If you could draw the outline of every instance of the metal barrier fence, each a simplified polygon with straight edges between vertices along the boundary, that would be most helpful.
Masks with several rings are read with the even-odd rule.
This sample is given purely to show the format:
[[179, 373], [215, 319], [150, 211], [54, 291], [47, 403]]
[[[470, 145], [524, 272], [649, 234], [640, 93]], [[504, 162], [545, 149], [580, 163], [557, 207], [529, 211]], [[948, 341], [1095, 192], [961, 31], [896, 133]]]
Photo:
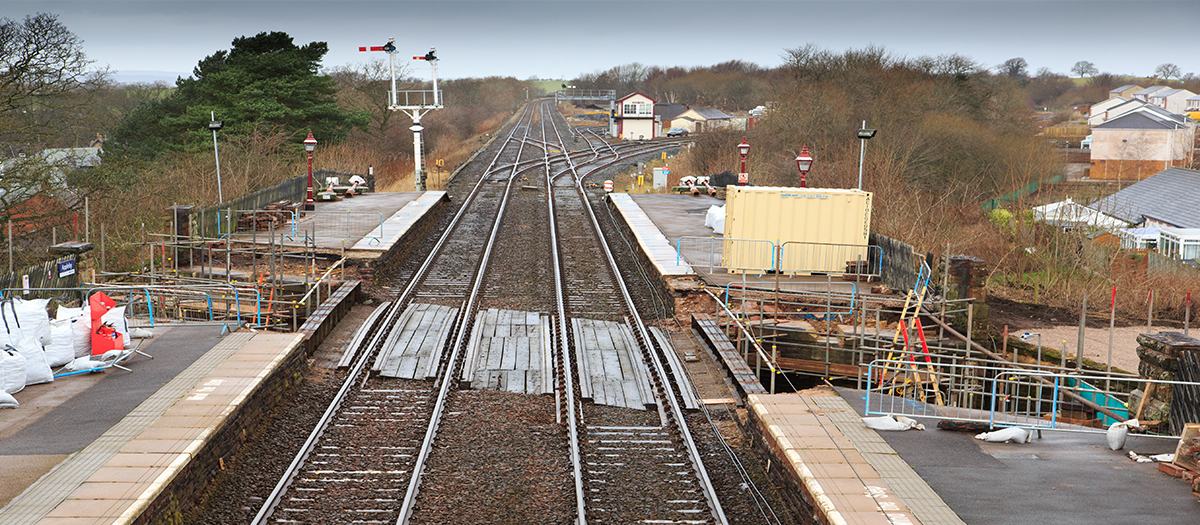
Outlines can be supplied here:
[[[771, 272], [794, 274], [858, 275], [865, 277], [879, 277], [883, 268], [881, 247], [873, 245], [854, 245], [789, 241], [779, 244], [765, 240], [683, 236], [676, 241], [677, 264], [685, 260], [694, 267], [701, 268], [707, 267], [709, 272], [720, 269], [760, 274]], [[731, 265], [725, 261], [740, 261]]]
[[[918, 356], [911, 359], [875, 360], [868, 365], [868, 386], [864, 412], [868, 415], [892, 414], [984, 423], [988, 425], [1083, 432], [1105, 432], [1114, 419], [1098, 413], [1099, 428], [1075, 424], [1079, 418], [1064, 420], [1063, 411], [1083, 410], [1081, 405], [1068, 399], [1066, 393], [1071, 392], [1126, 418], [1133, 416], [1130, 406], [1131, 391], [1139, 390], [1144, 393], [1152, 383], [1157, 388], [1182, 386], [1197, 387], [1200, 383], [1156, 380], [1124, 375], [1083, 375], [1059, 371], [1018, 369], [999, 366], [974, 365], [963, 362], [927, 362]], [[1115, 384], [1120, 388], [1104, 391], [1101, 384]]]
[[[710, 274], [716, 269], [738, 270], [755, 273], [765, 273], [775, 269], [775, 256], [776, 244], [770, 241], [747, 239], [731, 239], [712, 237], [692, 237], [684, 236], [676, 241], [677, 264], [685, 260], [694, 267], [702, 268], [707, 267]], [[751, 265], [737, 266], [724, 266], [724, 260], [751, 261]]]
[[865, 277], [877, 277], [881, 274], [882, 264], [882, 251], [879, 246], [797, 242], [788, 240], [777, 247], [778, 252], [777, 271], [784, 273], [824, 273], [832, 275], [859, 275]]

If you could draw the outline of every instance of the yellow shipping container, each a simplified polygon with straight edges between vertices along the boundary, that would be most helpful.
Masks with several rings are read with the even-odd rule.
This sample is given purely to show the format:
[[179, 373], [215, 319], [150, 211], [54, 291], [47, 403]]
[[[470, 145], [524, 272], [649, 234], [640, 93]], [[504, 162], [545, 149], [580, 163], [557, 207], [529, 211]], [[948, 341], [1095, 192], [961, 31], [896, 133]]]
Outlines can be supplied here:
[[726, 197], [726, 215], [724, 232], [723, 266], [730, 268], [761, 268], [763, 259], [759, 249], [747, 249], [738, 244], [755, 245], [768, 240], [781, 248], [777, 256], [780, 269], [788, 274], [834, 273], [847, 271], [847, 263], [866, 259], [872, 207], [872, 193], [854, 189], [767, 187], [750, 187], [728, 186]]

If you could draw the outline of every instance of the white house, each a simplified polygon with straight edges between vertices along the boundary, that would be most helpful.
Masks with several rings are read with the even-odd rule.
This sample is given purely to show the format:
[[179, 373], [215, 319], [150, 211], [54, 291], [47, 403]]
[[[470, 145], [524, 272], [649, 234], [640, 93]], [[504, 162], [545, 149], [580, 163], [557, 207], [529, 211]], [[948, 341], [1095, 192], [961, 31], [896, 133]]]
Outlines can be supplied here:
[[1171, 166], [1187, 166], [1192, 162], [1197, 123], [1186, 116], [1172, 113], [1153, 105], [1146, 104], [1092, 127], [1090, 178], [1097, 179], [1139, 180]]
[[654, 109], [656, 101], [638, 91], [617, 100], [617, 136], [625, 140], [648, 140], [657, 137], [657, 128]]
[[[712, 107], [699, 107], [689, 109], [676, 117], [673, 123], [674, 127], [682, 127], [686, 129], [690, 132], [700, 132], [722, 128], [733, 127], [733, 123], [734, 117]], [[740, 129], [745, 129], [744, 126]]]
[[1188, 98], [1197, 95], [1185, 89], [1166, 89], [1155, 92], [1148, 96], [1148, 102], [1173, 113], [1183, 113], [1187, 105]]

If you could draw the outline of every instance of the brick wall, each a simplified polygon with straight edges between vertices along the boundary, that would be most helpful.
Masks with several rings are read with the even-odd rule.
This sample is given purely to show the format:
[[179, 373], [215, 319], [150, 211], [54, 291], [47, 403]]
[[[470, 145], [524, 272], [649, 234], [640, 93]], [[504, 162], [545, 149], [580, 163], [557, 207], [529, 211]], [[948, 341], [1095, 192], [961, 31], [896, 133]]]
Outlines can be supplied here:
[[444, 197], [423, 216], [410, 229], [401, 239], [386, 252], [382, 254], [378, 258], [368, 262], [359, 268], [359, 274], [365, 279], [373, 282], [376, 275], [384, 274], [396, 265], [412, 252], [429, 234], [432, 229], [440, 220], [440, 216], [449, 201], [449, 197]]

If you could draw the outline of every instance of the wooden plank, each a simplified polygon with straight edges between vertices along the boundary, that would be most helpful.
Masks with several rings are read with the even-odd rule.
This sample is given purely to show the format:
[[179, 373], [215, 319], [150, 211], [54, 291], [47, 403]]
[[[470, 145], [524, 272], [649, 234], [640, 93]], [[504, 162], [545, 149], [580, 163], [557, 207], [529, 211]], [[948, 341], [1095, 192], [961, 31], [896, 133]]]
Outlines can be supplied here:
[[424, 337], [419, 335], [417, 329], [426, 313], [426, 305], [422, 304], [410, 305], [415, 310], [403, 323], [401, 332], [395, 341], [395, 346], [391, 348], [388, 357], [380, 368], [381, 375], [388, 377], [397, 377], [392, 375], [397, 368], [399, 360], [409, 353], [409, 347], [413, 337]]
[[497, 336], [492, 338], [490, 341], [488, 357], [484, 366], [486, 370], [491, 371], [501, 370], [501, 364], [503, 360], [506, 343], [506, 338]]
[[491, 390], [502, 390], [504, 387], [504, 374], [500, 371], [488, 371], [487, 374], [488, 379], [487, 384], [487, 388]]
[[504, 372], [506, 379], [506, 391], [513, 393], [526, 393], [526, 370], [507, 370]]
[[390, 330], [379, 351], [372, 366], [372, 371], [378, 371], [381, 367], [383, 362], [387, 357], [391, 350], [395, 345], [395, 341], [399, 336], [401, 330], [397, 330], [396, 327], [402, 327], [407, 317], [411, 315], [411, 311], [412, 305], [410, 304], [400, 315], [397, 321]]
[[628, 380], [619, 382], [619, 385], [622, 389], [626, 407], [635, 409], [644, 410], [647, 404], [654, 405], [653, 401], [644, 399], [640, 388], [637, 381]]
[[409, 379], [415, 378], [416, 371], [419, 360], [418, 356], [404, 356], [399, 361], [396, 368], [390, 377], [397, 377]]
[[470, 388], [479, 388], [476, 384], [476, 375], [475, 373], [479, 356], [483, 327], [482, 323], [476, 322], [473, 327], [466, 354], [464, 357], [464, 365], [461, 372], [460, 383], [470, 385]]
[[540, 376], [541, 382], [541, 394], [549, 394], [553, 393], [553, 373], [554, 367], [553, 350], [551, 341], [550, 320], [550, 316], [541, 316], [540, 321], [540, 348], [541, 372]]
[[345, 369], [350, 367], [354, 357], [358, 352], [364, 342], [367, 335], [383, 313], [387, 311], [392, 302], [385, 301], [372, 311], [366, 320], [356, 330], [350, 342], [344, 347], [342, 355], [337, 365], [337, 369]]
[[608, 405], [607, 398], [607, 392], [604, 385], [605, 382], [603, 376], [597, 377], [594, 376], [587, 379], [591, 386], [593, 397], [593, 403], [600, 405]]
[[514, 338], [514, 352], [515, 358], [513, 364], [513, 369], [520, 370], [530, 370], [530, 366], [531, 342], [529, 336], [524, 335]]
[[583, 336], [583, 325], [580, 319], [571, 319], [572, 326], [575, 342], [575, 358], [580, 386], [581, 399], [593, 399], [594, 396], [590, 376], [588, 357], [584, 347]]
[[613, 378], [606, 378], [603, 382], [607, 404], [611, 406], [628, 407], [628, 404], [625, 398], [623, 389], [621, 385], [621, 381]]
[[656, 405], [654, 393], [650, 384], [650, 374], [631, 327], [627, 324], [620, 324], [622, 336], [629, 350], [635, 376], [631, 379], [636, 381], [640, 391], [641, 399], [648, 405]]
[[503, 344], [503, 350], [501, 356], [501, 360], [498, 369], [507, 370], [517, 370], [517, 342], [515, 337], [511, 336], [502, 338]]
[[430, 379], [436, 377], [438, 367], [448, 339], [451, 335], [455, 320], [460, 309], [446, 307], [438, 339], [428, 361], [428, 366], [425, 372], [425, 378]]
[[495, 323], [495, 335], [498, 337], [508, 337], [512, 335], [511, 327], [512, 321], [512, 315], [513, 311], [509, 310], [500, 310], [499, 313], [498, 318]]

